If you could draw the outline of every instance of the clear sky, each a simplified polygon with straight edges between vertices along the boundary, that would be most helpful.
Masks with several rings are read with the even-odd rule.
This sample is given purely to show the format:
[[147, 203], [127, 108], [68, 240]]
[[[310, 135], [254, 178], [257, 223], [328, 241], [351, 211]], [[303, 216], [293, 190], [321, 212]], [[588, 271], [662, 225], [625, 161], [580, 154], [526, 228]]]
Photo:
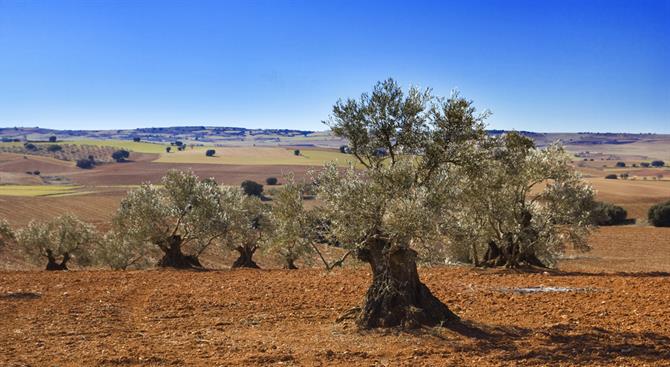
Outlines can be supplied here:
[[670, 0], [609, 0], [391, 1], [144, 1], [118, 0], [114, 1], [0, 0], [0, 127], [33, 126], [67, 129], [127, 128], [155, 126], [204, 125], [321, 130], [335, 100], [367, 92], [376, 81], [392, 76], [404, 85], [431, 86], [437, 95], [448, 95], [455, 88], [481, 108], [492, 110], [489, 128], [543, 131], [613, 131], [670, 133]]

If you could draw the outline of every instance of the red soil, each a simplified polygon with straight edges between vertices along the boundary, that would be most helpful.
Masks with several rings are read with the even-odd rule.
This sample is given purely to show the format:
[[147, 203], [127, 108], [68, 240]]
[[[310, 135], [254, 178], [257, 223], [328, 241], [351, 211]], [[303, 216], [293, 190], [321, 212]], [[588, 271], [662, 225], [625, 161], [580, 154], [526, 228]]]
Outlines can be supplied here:
[[[413, 366], [588, 365], [653, 366], [670, 365], [670, 312], [670, 284], [668, 275], [578, 275], [513, 274], [452, 268], [433, 268], [420, 270], [423, 279], [435, 293], [463, 318], [465, 323], [408, 332], [396, 331], [358, 331], [351, 322], [336, 323], [336, 318], [348, 309], [360, 303], [370, 279], [366, 270], [343, 269], [330, 273], [314, 269], [291, 271], [274, 270], [266, 271], [245, 270], [206, 272], [152, 271], [134, 272], [80, 271], [65, 273], [29, 272], [0, 272], [0, 365], [7, 366], [209, 366], [268, 365]], [[562, 293], [517, 294], [504, 289], [540, 285], [584, 288], [588, 290]]]

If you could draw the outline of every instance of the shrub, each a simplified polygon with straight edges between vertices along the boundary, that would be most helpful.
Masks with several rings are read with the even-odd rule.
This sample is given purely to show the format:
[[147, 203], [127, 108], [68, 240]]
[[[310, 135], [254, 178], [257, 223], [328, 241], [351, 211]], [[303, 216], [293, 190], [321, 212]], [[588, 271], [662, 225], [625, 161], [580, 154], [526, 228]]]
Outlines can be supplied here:
[[36, 170], [32, 172], [33, 174], [38, 176], [42, 173], [38, 170]]
[[176, 141], [175, 140], [174, 145], [178, 146], [182, 146], [183, 144], [183, 142], [181, 141]]
[[31, 143], [25, 143], [24, 145], [25, 149], [26, 149], [30, 151], [34, 151], [38, 150], [37, 146], [35, 144]]
[[648, 215], [648, 219], [651, 224], [657, 227], [670, 227], [670, 201], [660, 203], [653, 206], [649, 209]]
[[301, 155], [301, 151], [296, 149], [295, 151], [294, 149], [294, 154], [295, 156], [299, 156]]
[[57, 137], [55, 136], [50, 136], [48, 139], [49, 142], [55, 142], [57, 141]]
[[141, 140], [141, 138], [139, 137], [134, 137], [133, 140], [135, 142], [140, 142]]
[[249, 196], [254, 196], [261, 197], [262, 195], [263, 189], [263, 185], [251, 180], [246, 180], [241, 183], [241, 186], [245, 194]]
[[166, 148], [166, 153], [170, 153], [171, 149], [171, 147], [169, 146], [167, 147]]
[[278, 181], [279, 180], [275, 177], [268, 177], [266, 180], [266, 184], [269, 185], [277, 185]]
[[595, 206], [593, 213], [594, 219], [594, 223], [601, 226], [605, 226], [618, 225], [625, 224], [627, 219], [627, 211], [623, 207], [615, 205], [610, 203], [602, 202], [598, 202]]
[[118, 150], [112, 153], [112, 158], [117, 162], [123, 162], [128, 158], [129, 158], [130, 153], [128, 151], [124, 150]]
[[57, 144], [52, 144], [54, 145], [50, 145], [47, 147], [47, 151], [52, 152], [56, 152], [61, 151], [63, 150], [62, 146], [61, 146]]
[[624, 162], [617, 162], [615, 166], [621, 168], [626, 167], [626, 163]]
[[339, 147], [340, 152], [344, 154], [349, 154], [351, 153], [351, 149], [347, 146], [349, 145], [343, 145]]
[[615, 174], [609, 174], [605, 176], [605, 179], [618, 179], [618, 176]]
[[642, 167], [649, 167], [650, 165], [650, 163], [648, 162], [641, 162], [640, 165]]
[[92, 161], [88, 159], [80, 159], [76, 161], [76, 166], [83, 169], [91, 169], [94, 167], [95, 163]]
[[[206, 156], [209, 157], [211, 157], [215, 155], [216, 151], [213, 149], [208, 149], [206, 152]], [[181, 151], [181, 146], [180, 149]]]
[[655, 160], [651, 162], [651, 166], [656, 167], [663, 167], [665, 166], [665, 162], [660, 160]]

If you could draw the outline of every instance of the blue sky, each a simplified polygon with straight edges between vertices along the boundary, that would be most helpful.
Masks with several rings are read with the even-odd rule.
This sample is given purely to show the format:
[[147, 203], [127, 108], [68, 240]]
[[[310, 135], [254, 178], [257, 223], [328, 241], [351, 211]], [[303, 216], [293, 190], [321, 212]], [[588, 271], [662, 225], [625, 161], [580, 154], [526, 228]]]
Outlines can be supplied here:
[[208, 125], [321, 130], [335, 100], [367, 92], [376, 81], [392, 76], [404, 85], [431, 86], [437, 95], [448, 95], [454, 88], [494, 115], [488, 121], [491, 128], [543, 131], [613, 131], [670, 133], [670, 0], [592, 1], [588, 0], [424, 1], [122, 1], [30, 1], [0, 0], [0, 127], [35, 126], [65, 129], [86, 129], [186, 125]]

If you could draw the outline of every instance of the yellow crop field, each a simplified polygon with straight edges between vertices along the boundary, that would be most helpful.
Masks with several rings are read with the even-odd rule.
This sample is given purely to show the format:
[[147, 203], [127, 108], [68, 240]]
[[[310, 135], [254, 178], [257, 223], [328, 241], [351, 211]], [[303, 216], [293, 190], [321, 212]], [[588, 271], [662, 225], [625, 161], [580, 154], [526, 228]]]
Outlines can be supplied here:
[[[294, 149], [275, 147], [199, 147], [192, 149], [188, 148], [184, 151], [174, 151], [170, 153], [163, 152], [160, 157], [156, 162], [165, 163], [187, 163], [196, 164], [200, 163], [213, 164], [248, 165], [287, 165], [320, 166], [327, 162], [333, 161], [337, 161], [339, 165], [347, 165], [355, 159], [350, 155], [341, 154], [339, 151], [333, 150], [301, 149], [301, 154], [298, 156], [294, 154]], [[214, 149], [217, 153], [212, 157], [207, 157], [205, 153], [207, 149]]]
[[0, 185], [0, 196], [25, 196], [29, 197], [50, 196], [63, 196], [87, 193], [80, 190], [82, 186], [70, 185]]

